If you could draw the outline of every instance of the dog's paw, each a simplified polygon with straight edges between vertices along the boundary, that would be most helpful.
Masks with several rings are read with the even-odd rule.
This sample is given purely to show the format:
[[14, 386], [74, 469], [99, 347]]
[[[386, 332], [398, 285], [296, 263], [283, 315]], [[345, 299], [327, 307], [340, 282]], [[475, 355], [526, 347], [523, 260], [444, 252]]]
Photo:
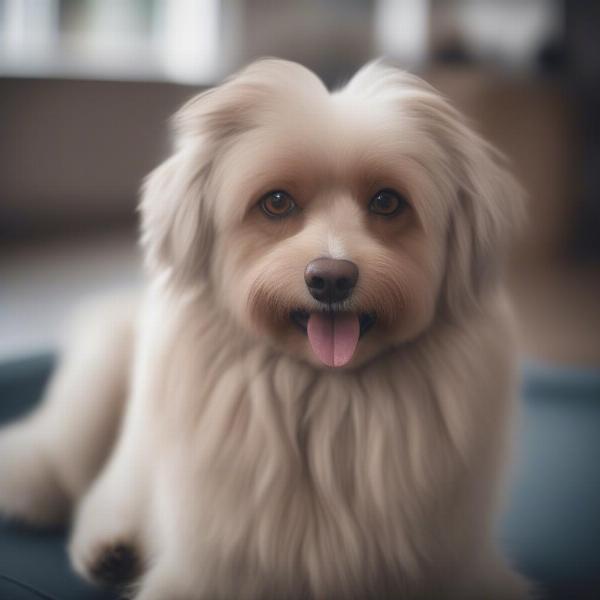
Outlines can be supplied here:
[[129, 583], [138, 577], [141, 572], [141, 568], [140, 559], [138, 553], [132, 545], [123, 543], [114, 543], [116, 544], [106, 546], [99, 548], [97, 554], [93, 557], [88, 569], [90, 575], [95, 581], [110, 585], [121, 585]]
[[104, 479], [96, 483], [89, 492], [80, 502], [75, 516], [69, 544], [69, 555], [73, 569], [85, 579], [94, 583], [118, 584], [127, 583], [136, 578], [142, 572], [144, 551], [137, 533], [135, 507], [130, 505], [131, 497], [123, 495], [123, 490], [109, 480]]
[[130, 528], [118, 520], [116, 511], [99, 511], [95, 503], [84, 503], [83, 510], [78, 513], [69, 547], [69, 553], [72, 566], [75, 571], [86, 580], [94, 584], [111, 585], [124, 585], [129, 583], [141, 574], [142, 568], [141, 553]]
[[133, 544], [122, 541], [114, 541], [107, 543], [99, 544], [85, 556], [72, 556], [73, 564], [77, 572], [87, 580], [96, 584], [112, 586], [123, 586], [129, 584], [142, 574], [142, 562], [139, 553]]

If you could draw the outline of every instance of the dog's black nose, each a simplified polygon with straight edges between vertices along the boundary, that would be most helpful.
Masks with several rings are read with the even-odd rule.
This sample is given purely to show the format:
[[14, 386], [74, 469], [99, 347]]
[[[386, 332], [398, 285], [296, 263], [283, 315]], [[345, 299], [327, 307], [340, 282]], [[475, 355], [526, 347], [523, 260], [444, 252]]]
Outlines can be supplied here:
[[340, 302], [348, 298], [356, 284], [359, 273], [358, 268], [352, 261], [327, 258], [319, 258], [310, 262], [305, 269], [305, 282], [312, 296], [317, 300], [321, 302], [328, 303]]

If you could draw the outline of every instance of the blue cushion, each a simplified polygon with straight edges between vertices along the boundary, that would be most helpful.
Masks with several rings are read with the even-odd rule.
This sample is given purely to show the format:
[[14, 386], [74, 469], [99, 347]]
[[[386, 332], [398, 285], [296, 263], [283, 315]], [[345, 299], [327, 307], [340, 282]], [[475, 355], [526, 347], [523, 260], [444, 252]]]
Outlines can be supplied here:
[[[70, 569], [66, 552], [65, 531], [35, 530], [0, 520], [0, 600], [116, 600], [118, 595], [110, 591], [91, 587], [76, 576]], [[54, 365], [52, 356], [38, 356], [24, 360], [7, 363], [0, 366], [0, 422], [14, 418], [30, 410], [37, 401]]]
[[500, 535], [508, 552], [520, 570], [542, 584], [551, 598], [600, 599], [600, 371], [527, 363], [524, 368], [522, 390], [523, 410], [513, 482], [508, 510], [503, 520]]
[[[514, 564], [519, 570], [540, 584], [546, 599], [599, 599], [600, 593], [600, 371], [561, 368], [529, 363], [523, 369], [523, 417], [519, 434], [520, 440], [509, 503], [498, 534]], [[0, 523], [0, 599], [110, 600], [116, 598], [116, 593], [91, 588], [82, 582], [70, 571], [66, 554], [64, 532], [33, 530], [7, 523]], [[26, 360], [0, 365], [0, 422], [15, 418], [35, 405], [54, 364], [52, 356], [38, 356]]]

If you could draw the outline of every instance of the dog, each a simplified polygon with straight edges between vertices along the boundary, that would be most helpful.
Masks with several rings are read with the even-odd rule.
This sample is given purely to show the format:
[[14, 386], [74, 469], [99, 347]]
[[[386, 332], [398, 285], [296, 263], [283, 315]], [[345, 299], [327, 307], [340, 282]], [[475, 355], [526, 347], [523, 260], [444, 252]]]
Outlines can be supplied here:
[[69, 549], [74, 569], [88, 580], [119, 584], [137, 600], [254, 599], [527, 598], [529, 583], [512, 569], [494, 542], [493, 525], [501, 500], [515, 414], [515, 348], [510, 307], [502, 282], [502, 268], [512, 235], [523, 216], [523, 194], [501, 157], [436, 90], [417, 77], [378, 62], [365, 66], [342, 88], [331, 93], [312, 71], [292, 62], [264, 58], [188, 102], [175, 116], [173, 154], [145, 180], [140, 208], [148, 284], [142, 297], [104, 300], [80, 312], [72, 341], [39, 409], [0, 432], [0, 512], [35, 524], [74, 519]]

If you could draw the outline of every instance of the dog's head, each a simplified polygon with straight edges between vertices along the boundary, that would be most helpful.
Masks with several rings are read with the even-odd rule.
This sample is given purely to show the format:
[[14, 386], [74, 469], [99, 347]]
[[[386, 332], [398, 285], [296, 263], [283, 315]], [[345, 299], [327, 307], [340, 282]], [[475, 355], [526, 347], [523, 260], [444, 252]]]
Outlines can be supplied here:
[[521, 190], [502, 166], [498, 154], [466, 125], [464, 119], [435, 90], [418, 78], [379, 64], [366, 65], [344, 88], [331, 94], [313, 73], [296, 64], [278, 60], [264, 60], [253, 64], [220, 86], [194, 98], [175, 116], [176, 146], [173, 155], [147, 178], [142, 203], [144, 243], [150, 268], [176, 286], [210, 286], [216, 302], [248, 332], [264, 336], [283, 351], [329, 367], [356, 366], [386, 350], [415, 339], [440, 318], [459, 319], [476, 308], [497, 283], [498, 270], [510, 232], [521, 211]]

